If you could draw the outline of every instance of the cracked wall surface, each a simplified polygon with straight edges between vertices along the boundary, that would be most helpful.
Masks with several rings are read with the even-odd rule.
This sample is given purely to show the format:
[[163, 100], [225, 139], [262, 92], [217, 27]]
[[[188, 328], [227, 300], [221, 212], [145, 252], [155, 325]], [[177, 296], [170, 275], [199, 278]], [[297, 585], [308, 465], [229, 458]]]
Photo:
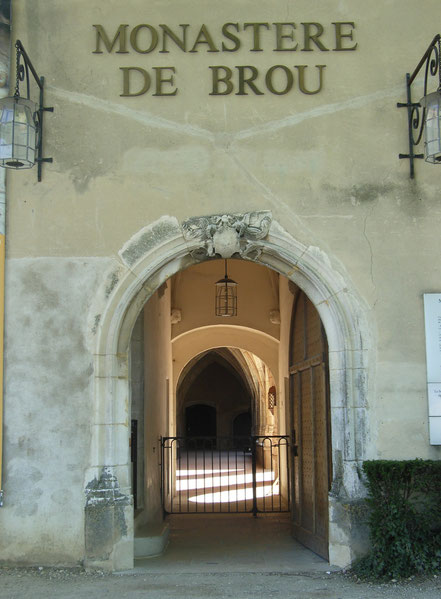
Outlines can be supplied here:
[[8, 291], [7, 302], [5, 381], [5, 438], [4, 485], [6, 500], [0, 515], [1, 525], [0, 561], [31, 563], [80, 563], [84, 556], [84, 509], [85, 499], [83, 485], [85, 470], [90, 458], [93, 376], [94, 369], [91, 336], [84, 318], [99, 285], [102, 271], [109, 267], [106, 259], [64, 259], [46, 257], [9, 260], [6, 277]]

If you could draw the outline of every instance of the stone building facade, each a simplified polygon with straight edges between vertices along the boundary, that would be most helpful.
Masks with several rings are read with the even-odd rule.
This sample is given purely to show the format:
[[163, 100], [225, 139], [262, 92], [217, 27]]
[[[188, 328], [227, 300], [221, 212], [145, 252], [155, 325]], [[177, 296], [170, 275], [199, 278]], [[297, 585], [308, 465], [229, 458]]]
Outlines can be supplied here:
[[[5, 330], [3, 430], [3, 505], [0, 509], [0, 560], [10, 563], [85, 565], [110, 569], [133, 568], [134, 539], [141, 528], [162, 525], [159, 457], [161, 438], [185, 430], [183, 400], [178, 398], [190, 369], [212, 351], [230, 372], [242, 372], [243, 388], [249, 392], [255, 430], [291, 435], [295, 418], [295, 332], [293, 315], [301, 301], [323, 327], [326, 385], [330, 483], [325, 495], [327, 556], [332, 564], [346, 566], [366, 548], [366, 536], [358, 507], [364, 495], [359, 465], [366, 459], [440, 458], [440, 446], [430, 443], [424, 327], [423, 294], [440, 292], [441, 211], [438, 206], [441, 170], [420, 160], [411, 180], [408, 161], [397, 157], [408, 148], [407, 114], [396, 103], [406, 101], [405, 74], [413, 69], [435, 34], [440, 10], [438, 0], [426, 0], [423, 6], [407, 0], [333, 0], [329, 2], [203, 2], [199, 0], [105, 1], [12, 0], [11, 40], [20, 39], [46, 84], [45, 104], [55, 109], [44, 118], [44, 152], [54, 163], [44, 164], [41, 183], [33, 170], [0, 172], [6, 211]], [[223, 276], [225, 258], [238, 288], [238, 315], [219, 320], [213, 312], [214, 283]], [[140, 508], [134, 509], [129, 440], [133, 417], [139, 422], [138, 471]], [[7, 77], [8, 50], [2, 53], [4, 95], [14, 92], [15, 56], [10, 50], [11, 75]], [[224, 433], [246, 406], [237, 401], [223, 421]], [[278, 397], [271, 411], [266, 404], [271, 387]]]

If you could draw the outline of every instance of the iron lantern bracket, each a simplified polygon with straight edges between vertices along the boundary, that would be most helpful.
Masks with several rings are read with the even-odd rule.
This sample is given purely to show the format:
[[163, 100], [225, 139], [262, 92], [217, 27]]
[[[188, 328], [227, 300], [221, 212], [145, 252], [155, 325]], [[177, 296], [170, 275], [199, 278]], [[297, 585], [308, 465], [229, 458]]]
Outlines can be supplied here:
[[439, 90], [441, 87], [441, 71], [440, 66], [441, 50], [440, 45], [441, 35], [437, 34], [432, 41], [412, 74], [406, 73], [406, 88], [407, 102], [403, 103], [397, 103], [398, 108], [407, 108], [408, 122], [408, 130], [409, 154], [399, 154], [399, 159], [409, 159], [410, 163], [410, 178], [415, 179], [414, 159], [423, 159], [425, 154], [415, 153], [414, 148], [420, 143], [424, 127], [426, 109], [418, 102], [412, 102], [411, 87], [416, 77], [425, 65], [424, 96], [427, 96], [427, 85], [429, 76], [439, 76]]
[[[39, 98], [38, 119], [38, 141], [36, 149], [37, 153], [36, 159], [37, 165], [37, 172], [38, 182], [42, 181], [42, 163], [53, 163], [53, 158], [43, 157], [43, 118], [44, 112], [54, 112], [54, 107], [44, 107], [44, 77], [38, 75], [31, 61], [20, 40], [16, 40], [15, 46], [16, 50], [16, 81], [15, 96], [19, 98], [19, 83], [26, 80], [27, 92], [27, 99], [30, 99], [29, 71], [30, 71], [39, 88]], [[24, 64], [20, 63], [22, 59]]]

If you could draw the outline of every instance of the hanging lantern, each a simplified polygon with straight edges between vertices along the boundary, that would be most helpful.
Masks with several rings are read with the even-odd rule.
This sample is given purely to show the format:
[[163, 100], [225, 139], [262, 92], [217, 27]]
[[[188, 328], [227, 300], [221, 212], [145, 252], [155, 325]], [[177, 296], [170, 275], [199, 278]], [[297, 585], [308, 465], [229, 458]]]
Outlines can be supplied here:
[[221, 279], [215, 283], [216, 291], [215, 312], [216, 316], [223, 317], [231, 317], [237, 315], [237, 283], [228, 277], [227, 270], [227, 260], [225, 260], [225, 275], [223, 279]]
[[4, 98], [0, 102], [0, 165], [7, 168], [22, 169], [30, 168], [34, 165], [36, 157], [37, 137], [37, 105], [29, 99], [22, 98], [18, 96]]
[[[29, 169], [38, 163], [38, 181], [42, 181], [42, 162], [52, 162], [52, 158], [43, 158], [42, 151], [43, 114], [47, 111], [52, 112], [53, 108], [43, 106], [44, 77], [39, 77], [34, 68], [21, 42], [17, 40], [15, 45], [16, 49], [16, 83], [14, 95], [0, 99], [0, 167], [15, 169]], [[30, 99], [30, 73], [39, 87], [40, 95], [40, 101], [38, 105]], [[25, 82], [27, 92], [26, 97], [20, 97], [20, 82]]]
[[425, 96], [421, 99], [420, 103], [425, 109], [424, 136], [424, 148], [425, 160], [430, 163], [441, 164], [441, 91], [439, 90]]

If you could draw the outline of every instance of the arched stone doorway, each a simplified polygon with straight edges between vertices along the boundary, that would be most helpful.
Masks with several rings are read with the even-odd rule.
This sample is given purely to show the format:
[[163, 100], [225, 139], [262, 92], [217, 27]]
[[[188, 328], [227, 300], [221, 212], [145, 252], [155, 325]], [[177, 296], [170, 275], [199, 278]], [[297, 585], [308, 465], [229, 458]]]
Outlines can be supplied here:
[[233, 437], [239, 437], [250, 436], [252, 431], [252, 419], [251, 410], [246, 412], [242, 412], [235, 417], [233, 421], [232, 432]]
[[365, 406], [367, 397], [368, 363], [371, 336], [365, 307], [340, 267], [332, 265], [330, 258], [317, 248], [305, 246], [294, 239], [273, 221], [269, 212], [242, 215], [228, 215], [191, 219], [180, 225], [175, 219], [165, 217], [139, 232], [120, 250], [118, 263], [111, 271], [90, 313], [90, 329], [95, 338], [95, 360], [94, 423], [92, 427], [91, 462], [85, 479], [86, 499], [85, 525], [86, 533], [86, 564], [110, 569], [127, 568], [133, 566], [133, 511], [130, 488], [130, 469], [128, 445], [129, 358], [128, 351], [132, 328], [143, 305], [168, 277], [191, 265], [214, 256], [235, 257], [256, 262], [279, 272], [303, 289], [316, 308], [325, 328], [329, 345], [332, 440], [333, 485], [330, 495], [329, 549], [331, 564], [348, 565], [356, 551], [354, 520], [349, 509], [341, 509], [363, 496], [357, 470], [358, 462], [363, 459], [366, 430]]

